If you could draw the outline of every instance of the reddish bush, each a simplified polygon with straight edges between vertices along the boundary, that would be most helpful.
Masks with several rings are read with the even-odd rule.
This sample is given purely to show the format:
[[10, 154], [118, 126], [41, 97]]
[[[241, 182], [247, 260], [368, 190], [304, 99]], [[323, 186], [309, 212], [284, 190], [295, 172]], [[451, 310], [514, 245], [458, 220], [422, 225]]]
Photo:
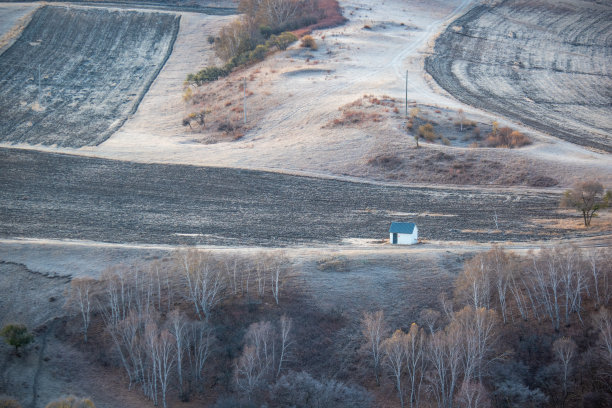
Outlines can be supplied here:
[[531, 140], [526, 136], [519, 131], [515, 131], [508, 127], [504, 127], [499, 129], [495, 129], [487, 135], [487, 138], [485, 142], [488, 147], [493, 147], [512, 148], [519, 147], [530, 144]]

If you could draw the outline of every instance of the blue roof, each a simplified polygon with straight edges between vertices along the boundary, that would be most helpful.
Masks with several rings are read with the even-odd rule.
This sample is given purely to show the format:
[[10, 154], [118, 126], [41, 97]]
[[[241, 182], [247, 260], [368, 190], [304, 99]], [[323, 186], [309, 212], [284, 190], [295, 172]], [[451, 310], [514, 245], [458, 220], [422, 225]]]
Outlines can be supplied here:
[[401, 233], [412, 234], [416, 225], [415, 223], [409, 222], [392, 222], [390, 228], [389, 232], [392, 233]]

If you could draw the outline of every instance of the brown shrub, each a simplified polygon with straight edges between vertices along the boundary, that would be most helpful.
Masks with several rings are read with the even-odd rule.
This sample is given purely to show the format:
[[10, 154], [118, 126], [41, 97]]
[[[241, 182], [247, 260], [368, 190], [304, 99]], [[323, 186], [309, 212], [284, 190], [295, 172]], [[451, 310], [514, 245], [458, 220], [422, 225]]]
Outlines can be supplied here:
[[308, 35], [307, 35], [302, 38], [301, 43], [301, 47], [305, 48], [309, 48], [313, 50], [317, 50], [318, 48], [316, 42], [312, 36]]
[[486, 143], [487, 147], [493, 147], [512, 148], [519, 147], [530, 144], [531, 140], [526, 136], [520, 132], [512, 129], [508, 127], [504, 127], [499, 129], [495, 129], [487, 136]]
[[435, 133], [433, 128], [433, 124], [429, 123], [427, 123], [427, 124], [419, 126], [418, 130], [418, 134], [419, 136], [424, 138], [429, 141], [433, 141], [438, 137]]

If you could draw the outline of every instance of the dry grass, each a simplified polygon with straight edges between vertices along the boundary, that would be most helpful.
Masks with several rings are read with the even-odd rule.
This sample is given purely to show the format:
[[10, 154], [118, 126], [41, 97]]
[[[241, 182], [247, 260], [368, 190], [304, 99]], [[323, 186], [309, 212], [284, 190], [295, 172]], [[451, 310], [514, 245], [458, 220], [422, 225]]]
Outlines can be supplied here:
[[[532, 220], [532, 222], [545, 228], [556, 229], [560, 229], [570, 231], [578, 231], [603, 232], [612, 233], [612, 211], [602, 211], [595, 214], [589, 227], [585, 227], [583, 219], [577, 211], [571, 210], [560, 210], [557, 212], [565, 217], [563, 218], [540, 218]], [[572, 215], [576, 216], [572, 218], [564, 218]]]
[[350, 270], [349, 263], [349, 259], [344, 256], [332, 256], [324, 258], [317, 261], [316, 265], [318, 270], [323, 271], [343, 272], [347, 272]]
[[395, 114], [399, 114], [399, 110], [396, 104], [396, 100], [386, 95], [380, 97], [376, 97], [372, 95], [364, 95], [363, 97], [356, 100], [339, 108], [342, 113], [340, 117], [332, 120], [325, 125], [324, 128], [330, 127], [351, 126], [359, 125], [364, 126], [369, 124], [382, 122], [391, 115]]
[[2, 54], [5, 50], [11, 46], [14, 41], [18, 38], [29, 23], [37, 8], [33, 8], [30, 12], [18, 19], [15, 25], [10, 30], [0, 37], [0, 54]]

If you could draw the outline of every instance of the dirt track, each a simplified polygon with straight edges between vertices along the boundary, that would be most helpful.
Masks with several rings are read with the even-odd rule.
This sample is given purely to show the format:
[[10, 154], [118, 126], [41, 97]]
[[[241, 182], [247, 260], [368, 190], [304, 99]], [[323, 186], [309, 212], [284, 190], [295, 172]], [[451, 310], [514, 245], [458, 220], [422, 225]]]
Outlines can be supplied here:
[[0, 141], [77, 147], [102, 143], [133, 113], [167, 58], [178, 32], [179, 17], [171, 14], [46, 6], [38, 9], [17, 42], [0, 56], [0, 112]]
[[[0, 152], [0, 215], [0, 238], [18, 237], [89, 240], [106, 242], [256, 246], [283, 246], [307, 243], [337, 243], [347, 238], [386, 239], [390, 220], [414, 219], [419, 225], [422, 238], [441, 240], [474, 240], [484, 242], [503, 239], [519, 241], [567, 236], [567, 231], [545, 228], [532, 222], [534, 218], [562, 218], [568, 215], [555, 214], [559, 199], [558, 195], [545, 192], [525, 192], [521, 193], [402, 187], [355, 183], [235, 169], [133, 163], [3, 148]], [[494, 213], [504, 234], [495, 231]]]
[[612, 7], [609, 2], [574, 1], [539, 0], [535, 1], [509, 0], [496, 7], [477, 6], [451, 24], [436, 41], [433, 55], [426, 59], [425, 68], [444, 89], [463, 102], [522, 122], [532, 127], [576, 144], [612, 151], [610, 110], [612, 106], [612, 73], [609, 62], [612, 54]]

